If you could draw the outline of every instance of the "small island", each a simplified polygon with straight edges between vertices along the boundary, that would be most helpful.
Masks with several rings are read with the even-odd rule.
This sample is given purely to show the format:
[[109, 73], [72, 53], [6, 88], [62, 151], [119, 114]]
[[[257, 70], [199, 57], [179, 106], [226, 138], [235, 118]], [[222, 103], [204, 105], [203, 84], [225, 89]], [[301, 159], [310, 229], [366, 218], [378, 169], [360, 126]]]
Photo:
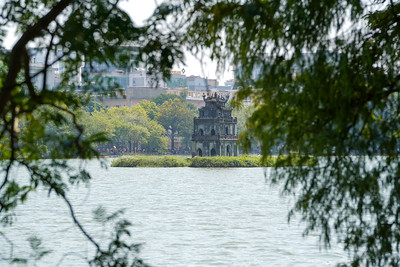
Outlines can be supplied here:
[[232, 116], [232, 109], [225, 105], [229, 99], [229, 95], [224, 96], [217, 93], [209, 93], [203, 95], [205, 106], [199, 108], [199, 117], [194, 117], [194, 122], [192, 140], [192, 157], [173, 155], [145, 155], [123, 156], [113, 161], [110, 167], [206, 167], [221, 168], [244, 167], [263, 167], [296, 166], [308, 166], [316, 164], [316, 160], [312, 158], [302, 159], [296, 154], [291, 155], [262, 157], [255, 155], [239, 155], [239, 151], [237, 129], [237, 118]]
[[204, 157], [192, 157], [166, 155], [164, 156], [124, 156], [117, 159], [112, 162], [111, 167], [194, 167], [217, 168], [248, 167], [276, 167], [299, 166], [313, 166], [317, 164], [316, 159], [311, 157], [305, 160], [305, 159], [296, 155], [292, 155], [263, 157], [255, 155], [242, 155], [235, 157], [224, 156]]

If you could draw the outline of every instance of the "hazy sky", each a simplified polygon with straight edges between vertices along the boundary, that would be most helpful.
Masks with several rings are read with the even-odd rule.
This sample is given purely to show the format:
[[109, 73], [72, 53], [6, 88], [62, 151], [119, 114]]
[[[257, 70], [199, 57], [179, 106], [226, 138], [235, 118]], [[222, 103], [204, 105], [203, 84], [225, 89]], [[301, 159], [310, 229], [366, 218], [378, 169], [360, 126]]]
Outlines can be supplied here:
[[[216, 72], [216, 63], [211, 62], [210, 58], [204, 57], [202, 58], [203, 64], [201, 64], [199, 60], [189, 53], [185, 53], [186, 61], [186, 66], [177, 66], [173, 69], [178, 70], [185, 69], [185, 73], [187, 76], [192, 75], [199, 75], [204, 77], [213, 78], [217, 78], [222, 86], [224, 80], [231, 79], [233, 78], [233, 73], [227, 69], [225, 72], [218, 75]], [[141, 25], [145, 20], [151, 16], [156, 6], [156, 3], [160, 3], [163, 1], [149, 0], [126, 0], [120, 2], [120, 7], [128, 13], [136, 24]], [[14, 30], [10, 29], [8, 36], [4, 42], [7, 48], [11, 48], [16, 39], [14, 35]]]

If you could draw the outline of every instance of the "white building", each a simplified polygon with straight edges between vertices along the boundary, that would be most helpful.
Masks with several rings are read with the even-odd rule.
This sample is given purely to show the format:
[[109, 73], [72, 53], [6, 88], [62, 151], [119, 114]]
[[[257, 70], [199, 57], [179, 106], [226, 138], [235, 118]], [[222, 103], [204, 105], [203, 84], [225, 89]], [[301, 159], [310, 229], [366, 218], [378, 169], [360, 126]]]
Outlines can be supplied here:
[[[38, 63], [30, 63], [30, 74], [32, 83], [37, 89], [42, 90], [44, 85], [43, 83], [44, 75], [42, 72], [44, 69], [44, 64]], [[49, 90], [53, 89], [56, 85], [55, 81], [55, 77], [57, 70], [56, 68], [52, 67], [48, 67], [46, 73], [46, 83], [45, 85], [47, 90]]]
[[157, 77], [151, 76], [147, 74], [146, 70], [145, 70], [141, 68], [136, 68], [129, 72], [129, 87], [138, 87], [159, 88], [168, 88], [167, 84], [161, 77]]
[[[29, 50], [31, 56], [30, 69], [30, 75], [33, 76], [32, 83], [39, 88], [43, 88], [43, 75], [38, 73], [43, 71], [46, 63], [47, 48], [33, 48]], [[65, 68], [62, 61], [56, 59], [61, 55], [61, 50], [58, 51], [50, 51], [49, 56], [48, 54], [47, 64], [52, 64], [51, 66], [47, 68], [46, 80], [46, 85], [47, 89], [54, 89], [61, 81], [61, 75], [65, 72]], [[69, 84], [74, 84], [81, 85], [82, 81], [82, 75], [83, 61], [73, 78], [69, 80]], [[54, 64], [51, 63], [55, 62]]]

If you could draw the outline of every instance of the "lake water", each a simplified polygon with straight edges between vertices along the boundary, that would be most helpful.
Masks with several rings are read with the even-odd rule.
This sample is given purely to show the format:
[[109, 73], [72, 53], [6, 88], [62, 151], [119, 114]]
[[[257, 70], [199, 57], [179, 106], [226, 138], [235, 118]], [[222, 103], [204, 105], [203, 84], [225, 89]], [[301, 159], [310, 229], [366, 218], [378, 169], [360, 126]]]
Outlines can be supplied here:
[[[347, 255], [340, 246], [335, 244], [328, 251], [320, 247], [317, 236], [302, 237], [303, 226], [295, 220], [287, 224], [287, 213], [290, 207], [289, 198], [280, 196], [279, 189], [266, 183], [265, 175], [269, 170], [262, 168], [229, 168], [225, 169], [185, 168], [117, 168], [101, 169], [99, 163], [92, 161], [86, 167], [94, 177], [89, 186], [81, 185], [71, 188], [68, 195], [75, 207], [77, 215], [88, 232], [99, 240], [103, 240], [108, 232], [92, 219], [92, 211], [100, 205], [105, 207], [111, 212], [122, 208], [126, 209], [123, 217], [128, 219], [134, 224], [131, 228], [133, 241], [143, 244], [139, 257], [152, 266], [312, 266], [334, 266], [339, 262], [347, 262]], [[44, 247], [53, 249], [53, 253], [43, 258], [36, 266], [86, 266], [84, 258], [90, 256], [93, 250], [89, 243], [84, 239], [72, 222], [65, 204], [55, 197], [47, 197], [47, 192], [40, 191], [32, 194], [29, 201], [17, 208], [17, 221], [12, 227], [0, 228], [14, 244], [13, 251], [15, 256], [30, 256], [26, 240], [31, 234], [42, 238]], [[0, 258], [9, 256], [10, 245], [4, 239], [0, 239]], [[78, 164], [79, 160], [72, 160], [70, 164]], [[9, 266], [4, 262], [0, 261], [0, 266]]]

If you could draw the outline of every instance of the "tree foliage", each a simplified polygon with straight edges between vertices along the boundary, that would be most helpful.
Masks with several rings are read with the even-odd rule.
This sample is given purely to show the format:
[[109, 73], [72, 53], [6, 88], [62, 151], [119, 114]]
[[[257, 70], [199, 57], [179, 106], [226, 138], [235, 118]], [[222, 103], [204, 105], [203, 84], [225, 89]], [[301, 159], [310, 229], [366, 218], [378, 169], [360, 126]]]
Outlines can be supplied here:
[[175, 149], [174, 139], [177, 133], [188, 140], [191, 136], [193, 129], [193, 119], [196, 115], [195, 112], [189, 109], [187, 103], [177, 98], [174, 99], [170, 99], [166, 101], [159, 107], [159, 111], [156, 119], [168, 132], [171, 142], [171, 150]]
[[249, 118], [253, 112], [255, 107], [251, 106], [245, 106], [241, 101], [237, 101], [234, 99], [228, 102], [226, 106], [230, 108], [232, 108], [232, 116], [237, 118], [237, 131], [239, 134], [247, 130], [247, 128], [246, 124]]
[[128, 142], [131, 147], [133, 141], [149, 151], [157, 150], [159, 152], [164, 152], [167, 148], [168, 139], [165, 136], [166, 130], [155, 120], [151, 120], [147, 114], [156, 114], [152, 112], [159, 112], [156, 110], [150, 109], [147, 113], [141, 104], [130, 108], [126, 107], [116, 107], [90, 113], [84, 113], [80, 119], [82, 124], [88, 132], [93, 134], [100, 133], [104, 133], [112, 142]]
[[150, 101], [145, 99], [140, 102], [139, 105], [143, 107], [143, 108], [146, 112], [148, 117], [152, 120], [157, 116], [158, 111], [156, 102]]
[[[248, 130], [240, 137], [248, 146], [254, 138], [262, 141], [262, 151], [264, 156], [277, 147], [281, 148], [280, 153], [295, 152], [305, 158], [311, 155], [320, 157], [320, 163], [317, 167], [276, 169], [270, 180], [275, 183], [282, 182], [284, 186], [284, 193], [293, 194], [296, 201], [290, 215], [298, 212], [307, 224], [305, 232], [318, 231], [323, 242], [329, 246], [334, 234], [350, 254], [352, 266], [400, 266], [400, 230], [399, 141], [398, 129], [400, 125], [399, 116], [399, 28], [400, 4], [396, 1], [352, 1], [340, 0], [318, 1], [311, 0], [295, 1], [263, 0], [234, 1], [183, 0], [180, 5], [166, 4], [161, 9], [169, 9], [175, 24], [188, 33], [185, 37], [188, 48], [195, 52], [203, 48], [211, 49], [213, 58], [218, 60], [221, 66], [229, 60], [235, 65], [240, 86], [239, 99], [249, 97], [253, 99], [255, 110], [249, 119]], [[353, 157], [354, 153], [363, 157]]]
[[163, 104], [165, 102], [169, 100], [179, 99], [183, 101], [185, 101], [185, 99], [180, 96], [173, 94], [160, 94], [152, 99], [152, 102], [156, 103], [157, 106], [159, 106]]

